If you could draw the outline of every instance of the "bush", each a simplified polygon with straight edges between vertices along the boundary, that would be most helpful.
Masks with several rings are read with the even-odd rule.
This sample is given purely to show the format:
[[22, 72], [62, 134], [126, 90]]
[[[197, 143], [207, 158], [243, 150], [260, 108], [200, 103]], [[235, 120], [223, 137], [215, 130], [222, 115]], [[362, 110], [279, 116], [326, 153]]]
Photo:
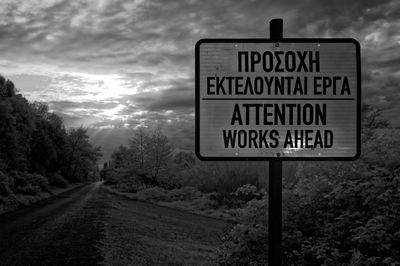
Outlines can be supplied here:
[[244, 207], [245, 208], [239, 208], [237, 211], [240, 218], [240, 222], [244, 224], [249, 223], [254, 223], [259, 224], [264, 226], [268, 226], [268, 195], [265, 194], [263, 198], [261, 200], [255, 199], [252, 200], [248, 202], [247, 203]]
[[239, 188], [233, 193], [231, 193], [232, 199], [232, 201], [236, 201], [237, 208], [242, 206], [248, 202], [254, 199], [258, 199], [259, 200], [263, 198], [264, 194], [264, 193], [259, 191], [256, 186], [248, 184], [245, 185]]
[[224, 242], [218, 251], [218, 261], [220, 265], [268, 265], [268, 228], [262, 225], [256, 224], [237, 224], [223, 239]]
[[28, 180], [28, 182], [34, 186], [36, 186], [40, 188], [40, 189], [44, 191], [48, 191], [49, 189], [49, 183], [47, 178], [41, 175], [37, 174], [26, 174], [26, 176]]
[[192, 186], [198, 188], [203, 193], [207, 193], [216, 192], [215, 196], [211, 199], [218, 202], [221, 206], [225, 205], [229, 207], [238, 207], [239, 203], [237, 198], [233, 193], [239, 188], [247, 184], [257, 186], [259, 185], [260, 176], [265, 176], [265, 167], [263, 168], [260, 164], [244, 162], [237, 162], [233, 163], [229, 162], [199, 162], [189, 168], [182, 171], [178, 174], [184, 182], [185, 186]]
[[252, 186], [246, 185], [238, 189], [237, 194], [245, 200], [252, 198], [251, 200], [247, 201], [243, 207], [237, 210], [240, 223], [233, 228], [223, 239], [223, 244], [219, 251], [219, 263], [222, 265], [267, 265], [268, 255], [268, 195], [255, 189]]
[[143, 200], [155, 202], [161, 201], [168, 202], [172, 201], [170, 197], [168, 195], [168, 191], [162, 188], [158, 187], [152, 187], [140, 191], [136, 193], [137, 198]]
[[49, 185], [47, 178], [37, 174], [31, 174], [24, 172], [15, 171], [11, 171], [10, 174], [14, 181], [14, 185], [13, 190], [18, 193], [21, 193], [31, 195], [36, 194], [41, 191], [48, 191], [49, 189], [48, 185]]
[[69, 182], [65, 179], [58, 173], [53, 173], [49, 175], [49, 184], [53, 186], [63, 188], [67, 188], [69, 186]]
[[20, 204], [14, 195], [13, 193], [12, 195], [4, 197], [2, 196], [0, 196], [0, 214], [7, 212], [9, 212], [17, 209], [20, 205]]
[[25, 177], [21, 175], [23, 174], [22, 173], [14, 170], [12, 171], [10, 171], [9, 174], [10, 176], [13, 180], [14, 185], [12, 189], [14, 190], [12, 191], [16, 191], [17, 188], [20, 187], [26, 186], [28, 183]]
[[169, 190], [178, 189], [182, 188], [182, 182], [181, 182], [174, 180], [165, 179], [165, 182], [163, 179], [159, 178], [160, 180], [159, 186], [165, 189]]
[[22, 187], [18, 187], [16, 192], [19, 193], [27, 195], [37, 195], [43, 190], [38, 186], [30, 184], [29, 184]]
[[[334, 170], [325, 168], [314, 175], [304, 174], [304, 178], [298, 180], [297, 184], [289, 190], [283, 190], [283, 257], [284, 265], [397, 265], [400, 261], [400, 177], [391, 175], [383, 177], [378, 169], [379, 176], [358, 177], [354, 176], [349, 180], [342, 177], [335, 180]], [[221, 264], [250, 265], [260, 263], [265, 260], [266, 247], [262, 246], [258, 241], [249, 236], [255, 226], [268, 228], [268, 199], [266, 193], [261, 200], [254, 199], [246, 203], [238, 212], [241, 224], [228, 234], [220, 251]], [[244, 252], [249, 252], [251, 259], [247, 261], [239, 256]], [[254, 192], [253, 188], [248, 187], [239, 190]], [[331, 165], [336, 170], [336, 163]], [[260, 238], [264, 232], [259, 232]]]
[[208, 210], [216, 209], [219, 207], [218, 203], [210, 198], [210, 194], [203, 194], [202, 197], [194, 199], [191, 203], [192, 209], [197, 210], [207, 211]]
[[191, 167], [189, 170], [184, 171], [181, 173], [190, 185], [198, 188], [203, 193], [215, 192], [226, 195], [236, 191], [240, 187], [246, 184], [249, 184], [257, 186], [259, 177], [263, 169], [262, 169], [255, 164], [250, 163], [236, 162], [233, 163], [229, 162], [199, 162]]
[[202, 194], [197, 188], [193, 187], [185, 187], [178, 189], [174, 189], [168, 192], [167, 194], [169, 198], [173, 201], [192, 201], [192, 200], [200, 198], [202, 195]]
[[143, 188], [142, 184], [138, 183], [126, 182], [122, 183], [117, 183], [111, 186], [119, 191], [123, 192], [134, 193], [135, 193], [143, 189]]
[[116, 170], [112, 168], [105, 168], [100, 171], [100, 177], [103, 181], [104, 179], [104, 184], [109, 185], [113, 185], [118, 183], [118, 179]]
[[14, 185], [13, 179], [9, 177], [9, 176], [5, 174], [1, 171], [0, 172], [0, 196], [8, 196], [13, 194], [13, 192], [11, 189]]
[[149, 178], [141, 172], [133, 168], [104, 168], [100, 173], [101, 177], [106, 185], [111, 185], [115, 188], [123, 192], [129, 192], [134, 193], [143, 189], [147, 186], [145, 181], [153, 181], [153, 179]]

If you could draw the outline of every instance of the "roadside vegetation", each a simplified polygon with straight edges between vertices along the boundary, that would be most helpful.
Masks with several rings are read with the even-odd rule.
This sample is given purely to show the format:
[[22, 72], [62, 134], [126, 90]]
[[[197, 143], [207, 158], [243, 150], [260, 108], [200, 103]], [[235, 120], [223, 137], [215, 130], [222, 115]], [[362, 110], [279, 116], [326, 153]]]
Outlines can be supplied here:
[[[284, 162], [283, 197], [283, 257], [285, 265], [400, 265], [400, 130], [391, 128], [389, 122], [382, 118], [380, 110], [365, 104], [363, 108], [362, 123], [362, 155], [359, 160], [352, 162]], [[111, 161], [101, 170], [101, 175], [107, 185], [132, 198], [154, 202], [163, 205], [211, 216], [235, 221], [235, 225], [228, 231], [218, 252], [219, 256], [218, 263], [222, 265], [266, 265], [268, 258], [268, 211], [267, 164], [257, 162], [200, 162], [190, 152], [177, 152], [168, 144], [168, 140], [159, 129], [140, 128], [135, 133], [128, 147], [119, 147], [114, 153]]]
[[[283, 256], [285, 265], [400, 265], [400, 130], [392, 128], [388, 122], [382, 118], [380, 110], [368, 105], [363, 105], [362, 124], [362, 154], [359, 160], [352, 162], [285, 162], [283, 185]], [[160, 128], [143, 128], [135, 131], [128, 146], [121, 146], [113, 153], [111, 161], [106, 163], [100, 173], [101, 177], [110, 188], [133, 198], [213, 217], [234, 221], [234, 225], [226, 234], [218, 251], [218, 263], [222, 265], [266, 265], [268, 257], [268, 168], [266, 162], [201, 162], [191, 153], [174, 149]], [[84, 128], [66, 130], [60, 117], [49, 111], [45, 104], [28, 102], [16, 89], [12, 81], [0, 76], [0, 213], [10, 211], [51, 194], [54, 187], [65, 188], [71, 183], [84, 182], [98, 179], [97, 161], [101, 156], [99, 148], [93, 147]]]
[[64, 188], [68, 187], [70, 183], [83, 182], [97, 178], [98, 174], [97, 160], [101, 157], [100, 149], [92, 146], [84, 128], [66, 130], [60, 117], [49, 111], [47, 105], [38, 102], [30, 103], [22, 95], [18, 93], [12, 81], [0, 76], [0, 214], [14, 209], [50, 195], [53, 187]]

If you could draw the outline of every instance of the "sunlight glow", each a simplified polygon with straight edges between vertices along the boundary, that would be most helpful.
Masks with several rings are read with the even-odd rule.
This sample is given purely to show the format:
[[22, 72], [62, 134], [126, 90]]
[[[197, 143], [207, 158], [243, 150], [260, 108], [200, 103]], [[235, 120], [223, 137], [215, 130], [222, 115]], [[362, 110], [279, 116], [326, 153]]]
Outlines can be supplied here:
[[84, 86], [80, 89], [86, 92], [86, 95], [81, 95], [79, 100], [94, 100], [98, 101], [107, 99], [118, 98], [122, 97], [124, 95], [131, 95], [137, 93], [137, 85], [131, 84], [125, 79], [119, 75], [115, 74], [105, 75], [97, 74], [77, 73], [73, 73], [69, 72], [67, 74], [80, 80], [81, 86]]
[[109, 109], [102, 111], [101, 115], [108, 119], [119, 119], [123, 117], [120, 113], [126, 106], [122, 105], [123, 104], [118, 104], [118, 106], [114, 108], [110, 109]]

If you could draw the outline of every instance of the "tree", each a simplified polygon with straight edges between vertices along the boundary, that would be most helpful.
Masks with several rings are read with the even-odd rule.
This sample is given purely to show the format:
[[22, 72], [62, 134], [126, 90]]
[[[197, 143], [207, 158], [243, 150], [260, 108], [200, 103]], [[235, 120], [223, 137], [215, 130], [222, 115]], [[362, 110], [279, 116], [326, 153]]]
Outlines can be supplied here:
[[4, 162], [6, 169], [14, 168], [18, 167], [18, 144], [17, 131], [15, 125], [15, 118], [12, 113], [13, 109], [12, 105], [9, 101], [5, 99], [1, 99], [0, 102], [0, 159]]
[[172, 152], [172, 148], [169, 144], [168, 138], [163, 134], [160, 128], [158, 128], [152, 133], [151, 141], [149, 146], [150, 160], [152, 167], [152, 178], [156, 181], [160, 172], [167, 164], [169, 159]]
[[13, 82], [9, 80], [7, 80], [5, 84], [6, 90], [6, 94], [8, 97], [12, 97], [15, 96], [15, 86]]
[[4, 76], [0, 75], [0, 96], [4, 96], [3, 97], [5, 96], [7, 91], [6, 90], [6, 78]]
[[130, 141], [129, 147], [120, 146], [117, 150], [115, 150], [112, 156], [112, 165], [116, 168], [120, 168], [135, 172], [137, 176], [141, 176], [143, 179], [151, 179], [151, 184], [157, 184], [160, 173], [165, 170], [170, 158], [172, 152], [172, 148], [169, 144], [168, 139], [159, 128], [151, 132], [144, 128], [136, 129]]
[[16, 89], [14, 84], [11, 80], [7, 80], [6, 78], [1, 75], [0, 76], [0, 96], [5, 97], [14, 97], [16, 93]]
[[0, 181], [0, 185], [4, 185], [18, 192], [25, 191], [35, 192], [38, 184], [43, 184], [39, 187], [45, 188], [44, 184], [48, 183], [47, 177], [53, 180], [53, 184], [67, 184], [65, 177], [70, 181], [86, 181], [91, 175], [95, 176], [98, 171], [97, 162], [100, 156], [100, 149], [92, 146], [84, 129], [73, 129], [67, 132], [60, 117], [49, 111], [48, 106], [42, 103], [30, 103], [20, 94], [16, 94], [17, 90], [13, 82], [0, 75], [0, 169], [5, 176], [9, 176], [11, 181], [15, 182], [15, 186], [7, 185], [5, 180]]
[[177, 153], [176, 153], [174, 157], [173, 158], [173, 163], [178, 166], [176, 167], [183, 168], [189, 168], [195, 164], [196, 163], [196, 159], [193, 153], [185, 152], [186, 151], [181, 151]]
[[85, 181], [89, 176], [89, 174], [97, 169], [97, 161], [101, 156], [100, 147], [94, 147], [90, 144], [88, 135], [87, 134], [87, 130], [81, 127], [77, 129], [71, 129], [67, 136], [66, 149], [66, 157], [67, 161], [64, 170], [64, 176], [68, 178], [71, 181]]
[[47, 105], [40, 103], [35, 103], [30, 105], [30, 108], [34, 110], [34, 116], [35, 126], [30, 139], [30, 165], [31, 171], [40, 173], [45, 176], [49, 173], [53, 173], [58, 171], [64, 167], [66, 159], [65, 155], [67, 134], [61, 118], [54, 114], [49, 112]]
[[[112, 167], [117, 168], [125, 168], [133, 164], [131, 153], [128, 148], [122, 145], [121, 145], [112, 153], [111, 157], [112, 161]], [[105, 163], [105, 166], [107, 166], [107, 163]]]
[[383, 118], [382, 113], [383, 110], [377, 107], [364, 103], [362, 105], [361, 124], [363, 136], [362, 138], [362, 142], [364, 143], [369, 140], [370, 140], [375, 130], [381, 128], [389, 128], [391, 127], [389, 121]]
[[151, 144], [151, 140], [148, 132], [145, 128], [141, 127], [139, 127], [134, 133], [134, 134], [130, 141], [131, 158], [136, 167], [137, 168], [141, 171], [145, 173], [148, 168], [148, 164], [149, 158], [148, 150]]

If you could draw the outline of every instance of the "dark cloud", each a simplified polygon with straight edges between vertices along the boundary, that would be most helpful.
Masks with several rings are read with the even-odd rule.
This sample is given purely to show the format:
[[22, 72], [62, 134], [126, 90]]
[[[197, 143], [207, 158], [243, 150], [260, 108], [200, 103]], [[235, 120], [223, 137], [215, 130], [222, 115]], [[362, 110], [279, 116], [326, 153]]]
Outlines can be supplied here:
[[128, 73], [124, 73], [125, 76], [132, 79], [137, 79], [141, 80], [142, 79], [146, 80], [150, 79], [154, 77], [154, 74], [146, 72], [135, 72], [131, 73], [127, 72]]
[[47, 101], [52, 109], [61, 114], [68, 125], [83, 125], [105, 128], [135, 127], [139, 125], [157, 123], [163, 126], [172, 138], [188, 146], [193, 143], [194, 129], [194, 45], [201, 38], [236, 38], [269, 37], [268, 20], [277, 17], [284, 18], [284, 37], [354, 37], [362, 44], [362, 93], [364, 101], [382, 106], [388, 118], [399, 125], [398, 88], [400, 74], [398, 67], [400, 60], [400, 35], [398, 30], [400, 26], [400, 2], [393, 0], [340, 0], [274, 1], [268, 0], [238, 1], [230, 0], [182, 1], [142, 0], [88, 1], [48, 0], [39, 2], [16, 0], [0, 2], [1, 71], [10, 77], [29, 99]]
[[190, 110], [194, 110], [195, 99], [194, 94], [194, 88], [189, 88], [185, 87], [179, 88], [180, 87], [172, 89], [166, 90], [161, 92], [156, 99], [151, 102], [147, 107], [148, 110], [156, 111], [167, 110], [178, 110], [183, 109]]
[[84, 102], [63, 101], [52, 101], [48, 103], [50, 108], [59, 111], [71, 109], [83, 108], [84, 109], [95, 109], [99, 111], [106, 109], [110, 109], [114, 108], [118, 106], [118, 102], [103, 102], [105, 101], [99, 102], [90, 101]]
[[[174, 111], [181, 110], [185, 110], [192, 113], [194, 108], [195, 92], [194, 83], [193, 79], [178, 79], [173, 81], [168, 82], [169, 86], [165, 89], [157, 91], [148, 91], [142, 92], [132, 95], [128, 95], [123, 98], [125, 100], [119, 99], [125, 103], [129, 102], [130, 106], [121, 111], [121, 114], [128, 114], [136, 111], [139, 109], [149, 111], [165, 111], [170, 110]], [[157, 84], [158, 83], [151, 81], [143, 85], [148, 88]]]

